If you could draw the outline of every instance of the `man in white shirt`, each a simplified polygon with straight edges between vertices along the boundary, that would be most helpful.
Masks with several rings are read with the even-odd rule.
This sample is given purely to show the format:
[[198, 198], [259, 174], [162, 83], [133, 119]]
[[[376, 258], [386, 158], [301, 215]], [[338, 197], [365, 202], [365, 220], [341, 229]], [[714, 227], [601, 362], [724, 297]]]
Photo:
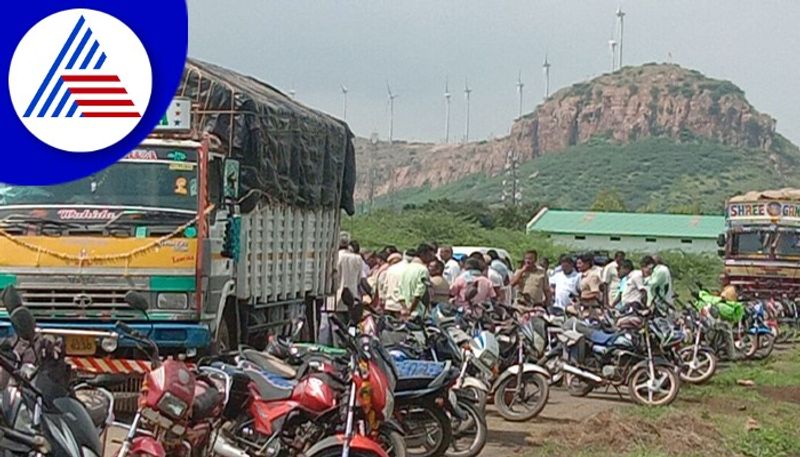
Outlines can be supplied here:
[[630, 260], [626, 259], [621, 262], [619, 271], [621, 276], [620, 287], [617, 295], [612, 303], [618, 303], [624, 307], [635, 305], [638, 306], [645, 303], [646, 295], [646, 287], [644, 283], [644, 276], [641, 270], [634, 270], [633, 264]]
[[549, 279], [550, 286], [553, 291], [554, 301], [553, 305], [559, 308], [564, 309], [572, 303], [572, 296], [579, 296], [579, 285], [581, 275], [575, 270], [573, 261], [571, 257], [564, 255], [560, 260], [560, 269], [551, 275]]
[[445, 265], [443, 276], [448, 282], [449, 284], [453, 284], [455, 280], [461, 273], [460, 263], [453, 258], [453, 254], [452, 247], [448, 246], [441, 246], [439, 250], [439, 255], [440, 259]]
[[601, 277], [606, 286], [607, 294], [607, 302], [609, 305], [614, 303], [614, 301], [618, 293], [620, 281], [619, 267], [625, 259], [625, 252], [619, 251], [614, 254], [614, 260], [605, 266], [603, 269]]
[[342, 236], [340, 240], [337, 264], [338, 283], [337, 292], [337, 311], [344, 311], [346, 310], [341, 303], [341, 294], [345, 288], [349, 289], [354, 297], [360, 297], [359, 290], [359, 284], [362, 278], [366, 278], [363, 267], [364, 263], [361, 256], [350, 249], [350, 241], [348, 236]]

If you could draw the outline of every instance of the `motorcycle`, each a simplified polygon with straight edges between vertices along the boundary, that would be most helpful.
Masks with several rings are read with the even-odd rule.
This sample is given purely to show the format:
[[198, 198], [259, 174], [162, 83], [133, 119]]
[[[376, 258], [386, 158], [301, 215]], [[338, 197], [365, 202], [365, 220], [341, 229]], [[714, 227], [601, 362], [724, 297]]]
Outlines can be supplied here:
[[677, 350], [677, 357], [681, 381], [693, 384], [701, 384], [706, 382], [715, 374], [717, 366], [717, 358], [713, 349], [705, 344], [703, 338], [709, 324], [691, 308], [685, 308], [682, 324], [686, 334], [692, 336], [692, 344], [681, 348]]
[[[394, 407], [393, 389], [396, 376], [386, 355], [374, 339], [366, 335], [358, 335], [355, 325], [346, 326], [333, 317], [337, 323], [336, 332], [346, 349], [339, 351], [316, 351], [314, 347], [293, 348], [286, 342], [271, 342], [266, 353], [241, 348], [231, 361], [211, 363], [235, 377], [229, 410], [238, 412], [224, 427], [223, 431], [231, 440], [247, 450], [247, 455], [275, 456], [280, 453], [301, 454], [309, 457], [360, 456], [388, 457], [382, 443], [394, 456], [405, 457], [402, 437], [390, 421]], [[299, 360], [299, 364], [293, 366], [272, 353]], [[349, 301], [353, 310], [352, 296], [343, 295], [343, 301]]]
[[88, 386], [80, 386], [85, 399], [102, 400], [87, 404], [81, 403], [76, 389], [69, 384], [71, 369], [61, 356], [63, 342], [37, 329], [34, 317], [22, 303], [22, 299], [13, 287], [9, 286], [3, 290], [0, 300], [9, 313], [9, 317], [16, 335], [16, 343], [5, 341], [0, 348], [0, 383], [3, 387], [2, 410], [0, 417], [0, 455], [38, 455], [99, 457], [103, 455], [104, 444], [99, 437], [112, 420], [113, 398], [108, 392]]
[[[120, 335], [150, 356], [151, 369], [145, 377], [140, 395], [139, 407], [117, 454], [118, 457], [137, 456], [162, 457], [166, 455], [175, 456], [204, 456], [212, 453], [227, 457], [242, 457], [246, 454], [227, 441], [223, 435], [216, 433], [222, 421], [222, 413], [230, 390], [231, 380], [227, 373], [210, 367], [192, 368], [183, 360], [171, 358], [162, 361], [156, 344], [146, 335], [132, 329], [121, 321], [115, 324]], [[137, 293], [129, 292], [124, 299], [128, 305], [146, 315], [148, 305], [146, 299]]]
[[564, 323], [565, 330], [560, 336], [562, 347], [560, 369], [569, 375], [565, 379], [569, 393], [575, 396], [585, 396], [599, 386], [611, 386], [617, 389], [621, 386], [627, 386], [630, 399], [639, 404], [649, 406], [664, 406], [670, 404], [677, 396], [680, 385], [675, 366], [667, 359], [655, 351], [661, 346], [654, 339], [651, 326], [645, 321], [646, 315], [624, 317], [618, 321], [616, 330], [610, 331], [599, 330], [573, 318]]

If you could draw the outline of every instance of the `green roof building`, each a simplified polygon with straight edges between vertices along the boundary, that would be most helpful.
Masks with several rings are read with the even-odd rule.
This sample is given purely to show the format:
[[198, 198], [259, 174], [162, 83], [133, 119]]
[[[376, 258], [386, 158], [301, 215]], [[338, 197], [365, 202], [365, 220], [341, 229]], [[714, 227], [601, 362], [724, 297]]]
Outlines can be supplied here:
[[705, 252], [715, 252], [718, 248], [716, 242], [718, 235], [724, 232], [724, 216], [703, 216], [666, 214], [565, 211], [543, 208], [527, 225], [527, 233], [545, 233], [554, 243], [578, 249], [595, 250], [618, 250], [648, 252], [671, 250], [700, 253]]

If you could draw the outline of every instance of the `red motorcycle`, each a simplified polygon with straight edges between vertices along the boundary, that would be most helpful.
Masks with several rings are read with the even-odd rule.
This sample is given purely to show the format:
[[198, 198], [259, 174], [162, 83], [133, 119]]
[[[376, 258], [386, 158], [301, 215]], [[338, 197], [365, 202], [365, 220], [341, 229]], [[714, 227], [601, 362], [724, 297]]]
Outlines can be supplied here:
[[[247, 455], [228, 443], [215, 432], [222, 422], [222, 414], [231, 380], [227, 374], [211, 367], [193, 368], [183, 361], [171, 358], [161, 362], [157, 346], [146, 336], [132, 329], [124, 323], [118, 322], [117, 327], [122, 338], [133, 342], [140, 349], [149, 353], [151, 360], [151, 370], [145, 377], [139, 401], [139, 407], [127, 434], [117, 455], [123, 457], [205, 456], [211, 453], [228, 457], [243, 457]], [[130, 306], [146, 313], [147, 301], [137, 293], [129, 293], [125, 300]]]
[[[308, 457], [389, 457], [382, 445], [386, 422], [392, 416], [394, 399], [393, 392], [395, 376], [388, 365], [388, 355], [380, 355], [380, 343], [369, 337], [355, 337], [354, 326], [352, 334], [340, 333], [349, 350], [341, 366], [336, 357], [319, 357], [296, 368], [269, 354], [250, 350], [243, 350], [233, 363], [213, 365], [227, 372], [233, 379], [229, 408], [247, 412], [223, 427], [233, 444], [246, 450], [249, 456], [265, 456], [302, 454]], [[402, 437], [396, 433], [398, 446], [402, 446]]]

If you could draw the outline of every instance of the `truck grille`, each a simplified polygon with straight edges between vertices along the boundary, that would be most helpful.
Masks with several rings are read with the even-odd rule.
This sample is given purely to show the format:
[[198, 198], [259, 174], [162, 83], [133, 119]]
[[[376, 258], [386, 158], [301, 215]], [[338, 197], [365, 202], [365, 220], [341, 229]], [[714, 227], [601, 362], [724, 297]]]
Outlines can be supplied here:
[[68, 317], [63, 314], [72, 315], [98, 314], [123, 311], [128, 312], [132, 311], [124, 301], [125, 296], [129, 290], [113, 289], [26, 289], [20, 291], [24, 304], [37, 314], [54, 313], [52, 317]]

